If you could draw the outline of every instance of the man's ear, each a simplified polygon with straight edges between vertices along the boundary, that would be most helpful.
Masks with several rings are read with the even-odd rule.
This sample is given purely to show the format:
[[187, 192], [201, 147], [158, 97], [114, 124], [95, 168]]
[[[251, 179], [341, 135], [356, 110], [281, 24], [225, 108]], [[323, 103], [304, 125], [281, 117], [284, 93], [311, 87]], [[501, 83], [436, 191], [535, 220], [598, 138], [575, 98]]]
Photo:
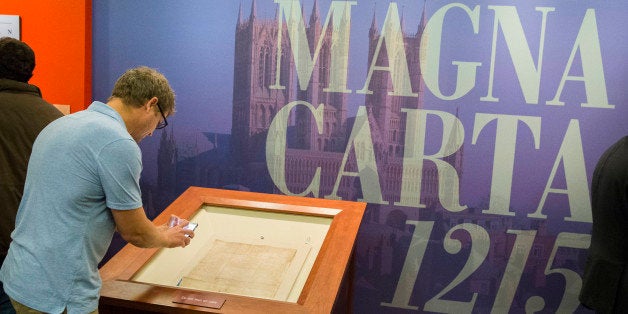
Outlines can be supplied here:
[[152, 97], [152, 98], [148, 100], [145, 104], [146, 109], [149, 110], [154, 110], [153, 107], [156, 107], [158, 100], [158, 98], [156, 97]]

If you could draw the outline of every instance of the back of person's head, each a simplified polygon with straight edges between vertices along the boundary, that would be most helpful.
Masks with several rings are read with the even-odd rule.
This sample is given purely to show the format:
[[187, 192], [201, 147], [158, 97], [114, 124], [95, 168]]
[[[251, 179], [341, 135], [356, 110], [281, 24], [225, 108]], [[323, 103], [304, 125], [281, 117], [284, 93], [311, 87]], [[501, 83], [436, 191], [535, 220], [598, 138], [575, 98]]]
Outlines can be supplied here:
[[33, 71], [35, 67], [35, 55], [33, 50], [25, 43], [19, 40], [9, 37], [2, 37], [0, 40], [0, 78], [9, 79], [22, 82], [27, 83], [33, 75]]
[[159, 106], [163, 110], [165, 114], [172, 114], [175, 110], [175, 94], [164, 75], [152, 68], [142, 66], [125, 71], [123, 75], [119, 77], [115, 84], [110, 98], [119, 98], [127, 105], [138, 107], [143, 105], [153, 97], [157, 97]]

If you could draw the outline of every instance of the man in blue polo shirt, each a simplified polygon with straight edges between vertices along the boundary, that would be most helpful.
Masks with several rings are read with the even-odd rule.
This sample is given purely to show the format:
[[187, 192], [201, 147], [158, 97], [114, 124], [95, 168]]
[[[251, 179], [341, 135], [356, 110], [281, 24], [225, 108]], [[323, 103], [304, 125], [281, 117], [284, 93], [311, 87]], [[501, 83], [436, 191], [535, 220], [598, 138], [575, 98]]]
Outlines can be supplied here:
[[139, 67], [128, 71], [119, 78], [107, 103], [93, 102], [87, 110], [63, 117], [48, 125], [40, 134], [34, 144], [28, 170], [24, 194], [19, 208], [8, 254], [0, 272], [0, 279], [17, 312], [31, 310], [49, 313], [89, 313], [97, 310], [101, 282], [97, 267], [106, 252], [116, 229], [126, 241], [140, 247], [186, 247], [194, 233], [183, 228], [188, 221], [174, 227], [156, 226], [147, 219], [142, 205], [139, 181], [142, 168], [141, 153], [137, 143], [156, 129], [167, 126], [166, 117], [174, 112], [174, 93], [165, 77], [154, 69]]
[[[15, 219], [22, 195], [25, 181], [28, 162], [33, 144], [40, 131], [52, 121], [62, 116], [61, 112], [42, 98], [42, 93], [38, 87], [29, 83], [35, 68], [36, 60], [34, 51], [25, 43], [11, 37], [1, 37], [0, 42], [0, 266], [2, 265], [10, 244], [10, 235], [14, 228]], [[0, 314], [15, 314], [9, 299], [5, 294], [0, 281]]]

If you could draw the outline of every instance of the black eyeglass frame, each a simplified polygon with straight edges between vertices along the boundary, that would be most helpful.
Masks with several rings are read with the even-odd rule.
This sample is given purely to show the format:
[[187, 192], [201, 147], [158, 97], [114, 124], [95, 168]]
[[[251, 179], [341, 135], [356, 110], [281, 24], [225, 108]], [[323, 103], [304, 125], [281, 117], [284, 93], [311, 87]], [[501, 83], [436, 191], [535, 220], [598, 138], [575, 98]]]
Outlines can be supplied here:
[[163, 111], [160, 106], [158, 102], [156, 104], [161, 115], [163, 120], [158, 123], [155, 129], [162, 129], [168, 126], [168, 122], [165, 115], [164, 115]]

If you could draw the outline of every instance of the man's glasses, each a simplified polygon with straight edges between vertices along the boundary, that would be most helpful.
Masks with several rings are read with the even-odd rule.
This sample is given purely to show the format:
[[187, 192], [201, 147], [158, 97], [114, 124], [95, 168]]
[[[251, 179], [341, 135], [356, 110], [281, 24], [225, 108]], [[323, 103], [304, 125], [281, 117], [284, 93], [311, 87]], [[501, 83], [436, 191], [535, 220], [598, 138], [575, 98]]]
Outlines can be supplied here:
[[161, 129], [165, 128], [168, 124], [166, 117], [163, 112], [158, 102], [156, 103], [159, 111], [162, 117], [162, 120], [157, 124], [156, 129]]

